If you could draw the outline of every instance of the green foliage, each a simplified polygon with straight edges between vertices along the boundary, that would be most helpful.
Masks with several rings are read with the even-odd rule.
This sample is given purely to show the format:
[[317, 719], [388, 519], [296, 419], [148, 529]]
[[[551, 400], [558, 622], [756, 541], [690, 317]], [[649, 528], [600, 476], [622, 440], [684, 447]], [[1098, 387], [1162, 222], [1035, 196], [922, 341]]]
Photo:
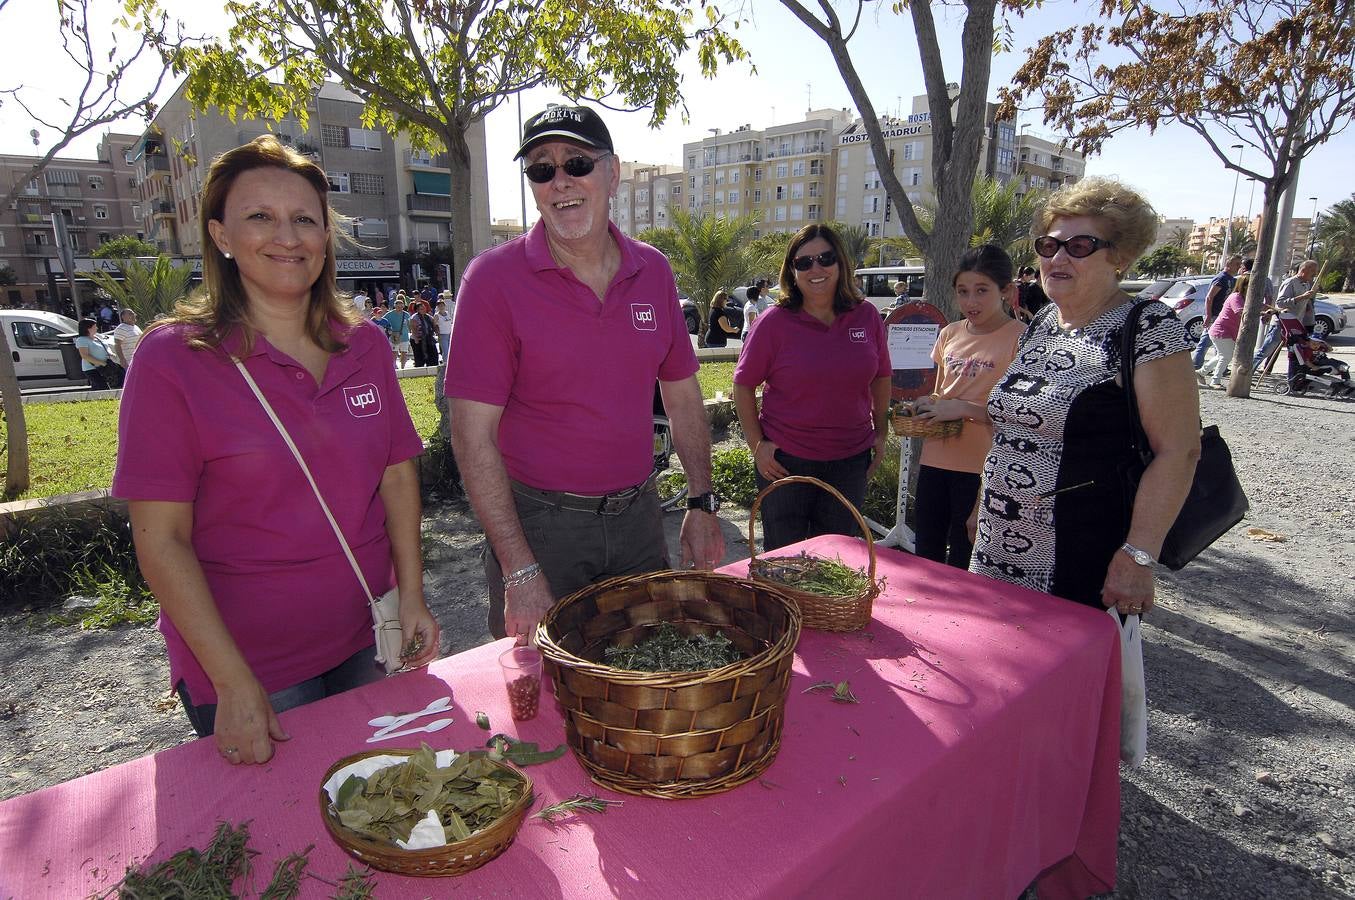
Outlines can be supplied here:
[[8, 263], [0, 267], [0, 286], [11, 286], [18, 284], [17, 275], [13, 268]]
[[776, 231], [751, 239], [745, 248], [753, 274], [753, 278], [766, 277], [773, 285], [778, 283], [785, 254], [791, 238], [791, 232]]
[[831, 221], [827, 223], [840, 237], [848, 254], [852, 259], [855, 266], [859, 267], [863, 265], [871, 248], [872, 241], [868, 229], [862, 224], [849, 224], [839, 221]]
[[80, 511], [46, 512], [40, 515], [14, 518], [8, 535], [0, 539], [0, 602], [39, 607], [62, 603], [70, 594], [117, 597], [130, 606], [140, 606], [148, 597], [136, 564], [130, 526], [120, 510], [110, 505]]
[[1186, 271], [1198, 261], [1198, 257], [1194, 257], [1173, 244], [1165, 244], [1158, 247], [1139, 260], [1136, 268], [1138, 272], [1147, 277], [1160, 278], [1173, 277]]
[[900, 450], [899, 438], [891, 434], [888, 440], [885, 457], [868, 482], [864, 504], [861, 511], [864, 516], [887, 527], [892, 527], [896, 519], [896, 506], [899, 486], [898, 473]]
[[[32, 479], [27, 490], [14, 499], [30, 499], [109, 487], [116, 458], [118, 401], [109, 399], [59, 403], [25, 404], [24, 408], [31, 459], [42, 462], [32, 466]], [[6, 461], [6, 455], [0, 447], [0, 469]]]
[[703, 397], [712, 400], [717, 392], [721, 393], [724, 397], [731, 397], [733, 384], [732, 377], [735, 364], [731, 362], [702, 362], [697, 374]]
[[139, 574], [130, 579], [125, 572], [105, 561], [77, 571], [70, 586], [70, 594], [93, 598], [97, 601], [94, 606], [55, 614], [51, 623], [66, 625], [78, 623], [82, 629], [106, 629], [124, 625], [149, 625], [156, 621], [159, 611], [158, 603]]
[[694, 216], [681, 209], [671, 211], [672, 227], [650, 229], [638, 235], [639, 239], [654, 246], [666, 255], [674, 271], [679, 289], [686, 294], [697, 304], [703, 324], [698, 334], [703, 336], [712, 297], [720, 289], [728, 290], [746, 284], [754, 271], [746, 246], [755, 222], [751, 216], [720, 218], [712, 216]]
[[1322, 280], [1318, 288], [1319, 292], [1329, 293], [1338, 291], [1342, 285], [1346, 277], [1345, 273], [1338, 271], [1332, 271], [1323, 276]]
[[[1229, 255], [1245, 255], [1255, 252], [1257, 245], [1255, 237], [1251, 234], [1248, 225], [1234, 222], [1227, 227], [1227, 243]], [[1225, 240], [1225, 234], [1221, 232], [1212, 238], [1206, 249], [1207, 253], [1213, 254], [1218, 257], [1218, 268], [1222, 268], [1225, 261], [1222, 256]]]
[[880, 238], [871, 238], [864, 265], [889, 265], [904, 264], [904, 260], [911, 259], [920, 259], [923, 255], [913, 242], [905, 237], [882, 237]]
[[141, 322], [149, 323], [169, 313], [175, 304], [187, 293], [192, 277], [192, 270], [186, 266], [176, 266], [169, 256], [159, 255], [152, 264], [136, 259], [121, 259], [116, 263], [122, 275], [121, 281], [108, 272], [90, 271], [87, 276], [119, 307], [129, 307], [136, 312]]
[[1022, 185], [1018, 179], [1013, 178], [1004, 185], [989, 177], [977, 177], [972, 186], [973, 222], [970, 246], [992, 243], [1005, 249], [1015, 260], [1031, 256], [1029, 233], [1035, 213], [1043, 203], [1045, 196], [1041, 191], [1031, 190], [1018, 195]]
[[[1332, 291], [1337, 289], [1345, 279], [1355, 276], [1355, 194], [1349, 199], [1340, 201], [1321, 213], [1315, 227], [1316, 238], [1322, 248], [1321, 256], [1331, 269], [1339, 270], [1324, 277], [1324, 290]], [[1345, 278], [1341, 277], [1344, 271]]]
[[153, 245], [132, 235], [121, 235], [101, 244], [91, 252], [91, 256], [96, 259], [108, 259], [121, 260], [142, 257], [155, 257], [160, 255], [158, 249]]
[[745, 507], [750, 507], [758, 492], [752, 455], [746, 447], [735, 447], [712, 454], [712, 487], [715, 494], [723, 501]]

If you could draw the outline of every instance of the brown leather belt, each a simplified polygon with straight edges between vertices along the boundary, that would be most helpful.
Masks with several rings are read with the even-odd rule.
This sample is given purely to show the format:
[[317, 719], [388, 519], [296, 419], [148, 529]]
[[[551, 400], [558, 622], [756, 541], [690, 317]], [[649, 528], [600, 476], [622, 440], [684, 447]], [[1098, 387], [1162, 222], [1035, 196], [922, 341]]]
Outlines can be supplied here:
[[510, 485], [515, 493], [541, 503], [559, 508], [605, 516], [619, 516], [628, 510], [631, 505], [653, 487], [656, 477], [652, 475], [643, 482], [629, 488], [603, 495], [584, 495], [561, 491], [544, 491], [510, 479]]

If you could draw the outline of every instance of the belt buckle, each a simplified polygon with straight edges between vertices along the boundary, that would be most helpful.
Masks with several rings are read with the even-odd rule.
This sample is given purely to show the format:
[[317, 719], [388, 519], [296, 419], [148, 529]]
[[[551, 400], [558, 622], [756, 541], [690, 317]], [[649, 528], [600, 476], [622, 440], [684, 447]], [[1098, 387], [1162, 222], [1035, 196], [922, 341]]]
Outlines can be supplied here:
[[612, 494], [604, 495], [600, 501], [596, 513], [597, 515], [610, 517], [622, 515], [629, 507], [638, 494], [638, 489], [633, 487]]

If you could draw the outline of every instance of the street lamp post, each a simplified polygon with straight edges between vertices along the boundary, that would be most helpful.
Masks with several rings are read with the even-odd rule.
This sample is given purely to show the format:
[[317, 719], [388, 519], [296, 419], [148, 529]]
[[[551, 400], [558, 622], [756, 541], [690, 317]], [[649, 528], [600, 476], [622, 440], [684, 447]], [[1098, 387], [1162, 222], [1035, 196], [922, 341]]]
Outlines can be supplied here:
[[1316, 250], [1316, 241], [1317, 211], [1318, 199], [1316, 196], [1307, 198], [1313, 201], [1313, 213], [1310, 219], [1310, 231], [1308, 247], [1308, 257], [1311, 258], [1315, 256]]
[[1237, 192], [1240, 175], [1240, 163], [1244, 144], [1238, 144], [1230, 145], [1230, 149], [1235, 149], [1239, 150], [1237, 163], [1239, 167], [1235, 172], [1235, 181], [1228, 221], [1225, 227], [1223, 248], [1220, 263], [1220, 268], [1226, 266], [1229, 253], [1231, 232], [1233, 225]]

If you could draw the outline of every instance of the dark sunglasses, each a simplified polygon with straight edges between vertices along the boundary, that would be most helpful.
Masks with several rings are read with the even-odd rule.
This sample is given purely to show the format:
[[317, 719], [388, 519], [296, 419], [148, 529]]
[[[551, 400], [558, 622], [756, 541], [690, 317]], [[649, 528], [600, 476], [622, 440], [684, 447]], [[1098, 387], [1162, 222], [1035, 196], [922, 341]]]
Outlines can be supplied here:
[[554, 179], [557, 169], [563, 169], [568, 176], [575, 178], [582, 178], [593, 172], [597, 162], [613, 154], [606, 153], [594, 158], [582, 155], [570, 157], [558, 166], [549, 162], [539, 162], [528, 165], [523, 169], [527, 178], [534, 183], [541, 184], [549, 183]]
[[1089, 235], [1077, 235], [1066, 240], [1061, 240], [1047, 235], [1036, 239], [1034, 243], [1034, 250], [1041, 258], [1053, 258], [1058, 252], [1060, 248], [1064, 248], [1069, 256], [1076, 258], [1085, 258], [1104, 248], [1109, 248], [1115, 246], [1112, 242]]
[[828, 268], [837, 264], [838, 258], [835, 251], [830, 249], [813, 256], [809, 255], [799, 256], [792, 259], [792, 265], [795, 270], [802, 272], [809, 271], [816, 261], [821, 268]]

